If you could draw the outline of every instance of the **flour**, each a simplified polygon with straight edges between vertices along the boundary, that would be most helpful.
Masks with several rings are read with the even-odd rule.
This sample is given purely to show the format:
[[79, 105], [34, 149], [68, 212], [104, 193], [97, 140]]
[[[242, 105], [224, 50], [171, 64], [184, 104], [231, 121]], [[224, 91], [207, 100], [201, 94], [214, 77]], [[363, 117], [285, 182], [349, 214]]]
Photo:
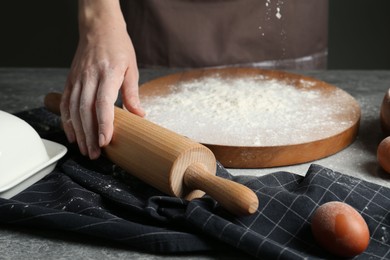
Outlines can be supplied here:
[[153, 96], [143, 97], [141, 101], [147, 113], [146, 118], [151, 121], [202, 143], [241, 146], [271, 146], [302, 143], [325, 138], [342, 131], [352, 123], [350, 120], [339, 121], [346, 109], [344, 105], [345, 99], [341, 97], [346, 93], [336, 88], [332, 93], [323, 94], [312, 81], [301, 80], [299, 89], [291, 83], [259, 75], [254, 76], [231, 78], [224, 78], [217, 76], [210, 76], [169, 86], [170, 94], [163, 96]]
[[280, 12], [280, 7], [277, 7], [276, 9], [277, 11], [275, 15], [277, 19], [281, 19], [282, 17], [281, 13]]
[[378, 232], [382, 232], [382, 234], [381, 239], [382, 243], [387, 243], [389, 240], [389, 233], [387, 231], [385, 226], [382, 226], [380, 231]]
[[[274, 17], [279, 20], [283, 19], [282, 18], [282, 7], [285, 1], [281, 0], [276, 0], [270, 1], [272, 0], [266, 0], [265, 3], [265, 11], [262, 15], [262, 19], [264, 23], [263, 25], [258, 26], [258, 28], [263, 38], [265, 36], [265, 32], [263, 30], [263, 28], [269, 27], [272, 19]], [[284, 30], [282, 30], [281, 35], [284, 36], [283, 34], [285, 34]], [[275, 28], [276, 28], [274, 23], [271, 26]]]
[[[281, 0], [277, 0], [276, 3], [276, 11], [275, 16], [277, 19], [281, 19], [282, 18], [281, 11], [281, 6], [283, 5], [283, 1]], [[266, 16], [267, 16], [269, 16], [269, 14], [272, 10], [271, 4], [271, 0], [267, 0], [265, 3], [265, 5], [267, 8], [266, 12]], [[269, 17], [267, 17], [269, 18], [265, 20], [270, 20]]]

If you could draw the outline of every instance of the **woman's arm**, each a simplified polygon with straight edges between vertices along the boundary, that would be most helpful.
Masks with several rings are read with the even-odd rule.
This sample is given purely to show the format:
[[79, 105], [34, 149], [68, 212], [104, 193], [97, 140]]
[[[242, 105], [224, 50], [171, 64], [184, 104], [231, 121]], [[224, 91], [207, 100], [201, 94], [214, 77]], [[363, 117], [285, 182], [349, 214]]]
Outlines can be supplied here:
[[101, 147], [108, 145], [111, 140], [113, 132], [114, 104], [118, 96], [118, 91], [122, 91], [123, 101], [126, 108], [133, 113], [143, 116], [144, 112], [140, 106], [138, 95], [138, 71], [134, 49], [126, 29], [126, 25], [120, 7], [119, 0], [79, 0], [79, 32], [80, 36], [77, 50], [68, 76], [60, 106], [63, 126], [67, 137], [70, 142], [77, 142], [81, 153], [93, 159], [99, 157]]

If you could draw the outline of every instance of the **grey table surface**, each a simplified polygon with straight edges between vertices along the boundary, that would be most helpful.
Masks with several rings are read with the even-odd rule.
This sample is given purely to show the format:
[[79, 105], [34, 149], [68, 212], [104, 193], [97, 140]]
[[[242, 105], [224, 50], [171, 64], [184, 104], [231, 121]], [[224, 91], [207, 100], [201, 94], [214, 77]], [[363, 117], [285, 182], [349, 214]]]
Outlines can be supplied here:
[[[384, 94], [390, 87], [390, 71], [329, 71], [295, 71], [293, 72], [317, 78], [334, 85], [350, 93], [360, 104], [362, 112], [359, 134], [357, 138], [350, 146], [334, 155], [313, 162], [291, 166], [263, 169], [229, 169], [233, 175], [247, 175], [258, 176], [281, 170], [286, 170], [303, 176], [311, 163], [319, 164], [337, 171], [385, 186], [390, 187], [390, 174], [385, 173], [378, 165], [376, 157], [376, 150], [379, 143], [384, 137], [380, 129], [379, 118], [380, 107]], [[40, 230], [34, 230], [15, 227], [0, 226], [0, 259], [122, 259], [126, 258], [135, 259], [172, 259], [176, 258], [195, 259], [233, 259], [246, 257], [238, 252], [232, 251], [202, 253], [186, 255], [155, 255], [137, 251], [105, 241], [84, 237], [78, 237], [71, 234], [62, 234]], [[63, 91], [68, 69], [35, 68], [0, 68], [0, 110], [13, 113], [42, 106], [44, 95], [51, 91]], [[164, 69], [140, 69], [140, 84], [155, 78], [165, 75], [178, 72], [178, 70]]]

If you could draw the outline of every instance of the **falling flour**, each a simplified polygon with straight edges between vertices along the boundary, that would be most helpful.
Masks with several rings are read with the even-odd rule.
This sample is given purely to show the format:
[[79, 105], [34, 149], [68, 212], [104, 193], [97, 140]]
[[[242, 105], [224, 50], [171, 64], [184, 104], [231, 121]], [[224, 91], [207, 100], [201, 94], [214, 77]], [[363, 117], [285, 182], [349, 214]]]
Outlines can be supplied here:
[[276, 15], [275, 15], [277, 19], [281, 19], [282, 17], [280, 10], [280, 7], [277, 7], [276, 10], [277, 10]]
[[[266, 37], [266, 33], [267, 29], [272, 28], [271, 31], [275, 32], [276, 27], [277, 28], [281, 28], [280, 34], [281, 38], [280, 37], [281, 43], [284, 43], [287, 37], [286, 30], [282, 28], [284, 28], [282, 20], [282, 6], [284, 5], [284, 1], [282, 0], [267, 0], [265, 3], [265, 10], [262, 11], [260, 16], [259, 16], [261, 23], [258, 27], [257, 27], [260, 33], [261, 37]], [[283, 57], [284, 55], [285, 50], [283, 48]], [[275, 19], [273, 18], [275, 18], [280, 21], [275, 21]]]
[[345, 98], [352, 98], [342, 90], [336, 89], [325, 95], [318, 88], [314, 88], [316, 82], [300, 80], [300, 88], [281, 80], [269, 79], [262, 75], [257, 76], [230, 78], [224, 78], [217, 76], [211, 76], [184, 82], [169, 86], [170, 94], [159, 96], [147, 96], [142, 98], [142, 102], [147, 114], [146, 118], [151, 121], [202, 143], [238, 146], [271, 146], [302, 143], [325, 138], [338, 133], [354, 123], [350, 120], [340, 121], [346, 111], [345, 104]]

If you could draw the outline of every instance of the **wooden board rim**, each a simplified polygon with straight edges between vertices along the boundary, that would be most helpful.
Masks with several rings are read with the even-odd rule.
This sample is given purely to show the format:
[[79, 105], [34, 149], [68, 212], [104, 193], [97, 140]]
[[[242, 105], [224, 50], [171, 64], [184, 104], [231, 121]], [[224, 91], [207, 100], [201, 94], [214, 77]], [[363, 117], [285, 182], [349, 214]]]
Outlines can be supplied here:
[[[359, 131], [361, 113], [359, 103], [351, 96], [354, 102], [356, 112], [353, 123], [350, 127], [329, 137], [309, 142], [295, 144], [268, 146], [242, 146], [206, 143], [201, 143], [210, 149], [214, 154], [219, 162], [226, 167], [231, 168], [263, 168], [292, 165], [314, 161], [334, 154], [342, 150], [351, 144], [355, 139]], [[175, 82], [198, 78], [216, 73], [229, 76], [242, 75], [264, 75], [271, 78], [281, 78], [291, 80], [295, 82], [302, 80], [314, 82], [320, 87], [333, 90], [337, 89], [350, 96], [347, 92], [335, 86], [311, 77], [283, 71], [254, 68], [248, 68], [235, 67], [231, 68], [213, 68], [188, 70], [163, 76], [144, 83], [140, 87], [140, 96], [147, 95], [146, 89], [166, 86]], [[272, 154], [273, 158], [269, 159]], [[161, 91], [165, 91], [162, 87]]]

